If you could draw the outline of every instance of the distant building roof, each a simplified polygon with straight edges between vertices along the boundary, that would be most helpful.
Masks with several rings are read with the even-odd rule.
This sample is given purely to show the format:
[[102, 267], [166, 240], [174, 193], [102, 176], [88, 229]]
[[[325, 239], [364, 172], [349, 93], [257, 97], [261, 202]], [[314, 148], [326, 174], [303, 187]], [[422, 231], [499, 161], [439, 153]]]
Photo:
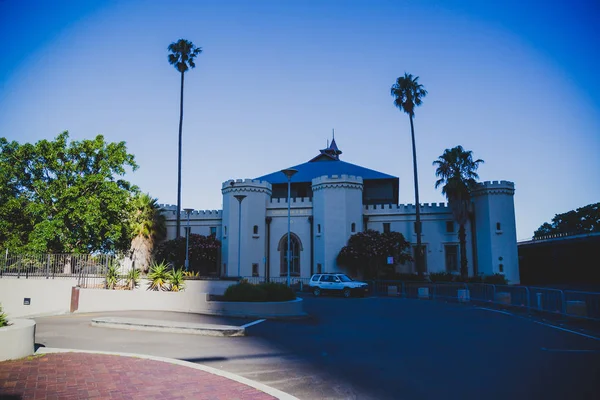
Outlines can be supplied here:
[[[305, 163], [290, 167], [298, 170], [291, 180], [296, 183], [301, 182], [311, 182], [314, 178], [326, 175], [340, 175], [344, 174], [348, 175], [361, 176], [364, 180], [387, 179], [397, 179], [397, 177], [383, 173], [357, 165], [345, 162], [340, 160], [338, 155], [342, 153], [338, 148], [334, 138], [331, 143], [326, 149], [320, 150], [320, 154]], [[282, 172], [278, 171], [257, 178], [255, 179], [267, 181], [272, 184], [287, 183], [287, 178]]]

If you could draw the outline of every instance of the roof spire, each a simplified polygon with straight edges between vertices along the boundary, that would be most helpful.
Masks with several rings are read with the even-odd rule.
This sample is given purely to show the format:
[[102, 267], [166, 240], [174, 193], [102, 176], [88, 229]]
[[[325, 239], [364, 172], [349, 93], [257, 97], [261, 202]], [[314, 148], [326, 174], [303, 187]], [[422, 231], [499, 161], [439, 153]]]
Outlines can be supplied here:
[[332, 128], [332, 136], [333, 142], [335, 139], [335, 130], [336, 129]]

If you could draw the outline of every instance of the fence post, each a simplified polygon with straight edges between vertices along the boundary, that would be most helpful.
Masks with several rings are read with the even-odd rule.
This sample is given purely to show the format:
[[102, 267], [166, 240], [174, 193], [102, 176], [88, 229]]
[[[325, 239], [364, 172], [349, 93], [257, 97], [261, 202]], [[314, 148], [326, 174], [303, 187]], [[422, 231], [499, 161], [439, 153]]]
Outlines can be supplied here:
[[50, 254], [47, 255], [46, 272], [46, 279], [49, 279], [50, 260]]
[[492, 288], [493, 290], [491, 302], [495, 302], [496, 294], [496, 288], [495, 284], [492, 284]]
[[562, 290], [560, 290], [561, 296], [561, 310], [563, 315], [567, 315], [566, 310], [566, 305], [564, 291]]
[[526, 286], [525, 285], [527, 300], [526, 306], [528, 310], [529, 312], [530, 310], [530, 295], [529, 288]]
[[405, 283], [404, 281], [401, 281], [401, 287], [402, 293], [402, 297], [406, 298], [408, 297], [406, 292]]
[[20, 278], [21, 270], [21, 256], [19, 255], [17, 255], [17, 276], [18, 280]]
[[434, 300], [436, 299], [436, 295], [437, 285], [438, 284], [434, 283], [433, 284], [432, 299]]

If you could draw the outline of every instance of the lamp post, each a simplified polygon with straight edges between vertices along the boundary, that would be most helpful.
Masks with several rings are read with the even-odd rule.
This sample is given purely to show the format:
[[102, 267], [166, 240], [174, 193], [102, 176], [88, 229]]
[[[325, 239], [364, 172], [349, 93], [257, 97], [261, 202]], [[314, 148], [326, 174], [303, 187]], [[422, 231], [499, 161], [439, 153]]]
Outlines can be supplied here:
[[291, 168], [289, 169], [285, 169], [281, 171], [287, 177], [288, 181], [288, 191], [287, 195], [288, 211], [287, 236], [287, 286], [290, 287], [290, 227], [290, 208], [291, 186], [291, 180], [292, 176], [298, 172], [296, 169]]
[[239, 204], [239, 214], [238, 233], [238, 279], [241, 275], [241, 204], [246, 195], [234, 195], [234, 197], [238, 200]]
[[185, 208], [184, 210], [187, 216], [186, 239], [186, 252], [185, 267], [186, 273], [189, 269], [189, 246], [190, 226], [190, 213], [194, 210], [190, 208]]

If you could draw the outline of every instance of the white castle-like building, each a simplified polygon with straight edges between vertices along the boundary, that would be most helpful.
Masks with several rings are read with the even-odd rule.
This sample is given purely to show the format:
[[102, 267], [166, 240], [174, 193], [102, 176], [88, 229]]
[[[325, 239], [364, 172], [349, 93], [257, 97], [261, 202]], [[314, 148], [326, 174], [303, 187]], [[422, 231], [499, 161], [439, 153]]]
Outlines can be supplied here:
[[[417, 208], [412, 204], [398, 204], [399, 190], [399, 178], [343, 161], [338, 157], [341, 153], [333, 139], [330, 145], [306, 163], [291, 167], [298, 172], [291, 178], [291, 246], [290, 273], [292, 277], [309, 278], [313, 273], [344, 271], [336, 262], [337, 256], [352, 234], [369, 229], [400, 232], [416, 248], [415, 220]], [[253, 276], [271, 278], [287, 275], [288, 179], [283, 172], [279, 171], [253, 179], [228, 180], [222, 184], [223, 210], [192, 211], [189, 215], [191, 233], [216, 236], [222, 243], [220, 262], [216, 274], [223, 276], [238, 276], [238, 258], [241, 276]], [[514, 201], [514, 183], [507, 181], [487, 181], [479, 184], [472, 197], [472, 218], [466, 226], [469, 275], [503, 273], [511, 284], [519, 283], [519, 278]], [[425, 248], [425, 272], [458, 272], [460, 268], [458, 226], [447, 203], [425, 203], [421, 205], [422, 242]], [[176, 237], [176, 206], [161, 205], [167, 217], [167, 240]], [[396, 272], [415, 272], [414, 263], [396, 266]], [[185, 235], [188, 215], [181, 211], [181, 236]], [[235, 195], [245, 196], [240, 204]]]

